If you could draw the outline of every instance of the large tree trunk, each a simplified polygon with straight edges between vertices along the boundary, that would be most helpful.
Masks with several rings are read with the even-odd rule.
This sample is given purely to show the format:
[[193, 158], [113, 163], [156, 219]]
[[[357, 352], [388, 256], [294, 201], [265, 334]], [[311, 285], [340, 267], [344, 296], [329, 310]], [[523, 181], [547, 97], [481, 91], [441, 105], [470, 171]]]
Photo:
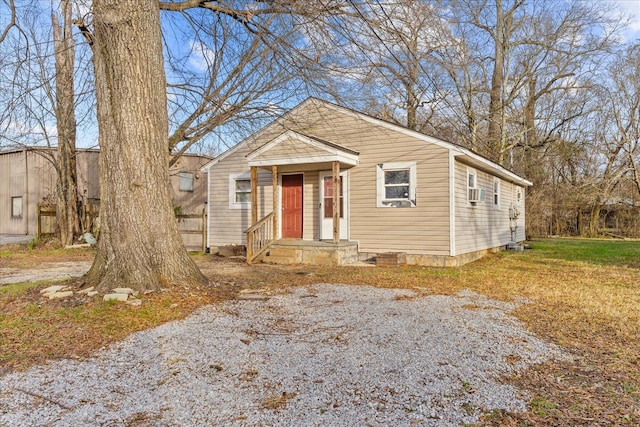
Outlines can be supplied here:
[[488, 138], [489, 150], [488, 155], [492, 160], [500, 161], [502, 156], [502, 145], [503, 131], [502, 127], [503, 103], [502, 94], [504, 82], [504, 67], [506, 44], [507, 42], [505, 33], [506, 29], [506, 25], [504, 21], [504, 14], [501, 0], [496, 0], [496, 22], [494, 44], [494, 65], [491, 82], [490, 95], [488, 134]]
[[95, 0], [93, 45], [100, 146], [100, 183], [101, 187], [100, 238], [96, 257], [86, 280], [100, 292], [123, 286], [139, 290], [153, 290], [173, 284], [203, 284], [207, 281], [188, 254], [181, 240], [171, 203], [168, 174], [168, 123], [159, 13], [157, 0]]
[[56, 14], [52, 14], [56, 73], [55, 81], [56, 87], [56, 102], [55, 111], [57, 123], [58, 138], [57, 179], [57, 219], [62, 245], [69, 245], [73, 243], [73, 239], [79, 232], [76, 161], [76, 138], [74, 75], [74, 58], [75, 50], [71, 27], [71, 6], [67, 0], [62, 0], [61, 5], [64, 26], [60, 27]]

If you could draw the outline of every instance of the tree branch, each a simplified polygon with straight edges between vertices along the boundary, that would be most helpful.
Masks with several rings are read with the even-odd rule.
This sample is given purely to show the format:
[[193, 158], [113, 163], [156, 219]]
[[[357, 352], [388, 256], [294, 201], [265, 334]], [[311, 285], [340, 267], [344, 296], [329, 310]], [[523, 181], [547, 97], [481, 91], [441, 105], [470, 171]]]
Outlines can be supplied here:
[[11, 17], [9, 23], [8, 23], [0, 36], [0, 43], [4, 41], [12, 27], [16, 26], [16, 12], [14, 0], [9, 0], [9, 1], [8, 5], [11, 13]]

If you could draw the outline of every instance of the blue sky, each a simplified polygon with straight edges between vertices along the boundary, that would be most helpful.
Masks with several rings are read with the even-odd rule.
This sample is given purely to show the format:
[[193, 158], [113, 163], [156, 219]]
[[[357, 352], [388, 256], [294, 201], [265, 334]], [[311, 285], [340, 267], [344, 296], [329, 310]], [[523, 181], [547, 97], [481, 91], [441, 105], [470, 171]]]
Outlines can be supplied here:
[[[624, 33], [625, 42], [631, 42], [640, 40], [640, 0], [576, 0], [579, 1], [605, 1], [611, 4], [612, 8], [618, 9], [620, 12], [630, 16], [630, 20], [628, 29]], [[196, 71], [202, 67], [204, 58], [211, 52], [204, 52], [196, 46], [185, 44], [180, 49], [185, 53], [191, 50], [191, 54], [188, 59], [189, 65]], [[78, 141], [78, 146], [86, 147], [95, 144], [97, 139], [97, 132], [93, 129], [85, 129], [83, 134]], [[0, 10], [0, 24], [5, 23], [8, 17], [5, 10]], [[55, 0], [40, 0], [45, 7], [50, 7], [52, 1], [55, 5]], [[557, 0], [547, 0], [551, 2]]]
[[640, 0], [620, 0], [614, 1], [608, 0], [612, 2], [610, 3], [615, 3], [622, 13], [623, 12], [631, 16], [631, 21], [628, 29], [625, 35], [626, 35], [628, 41], [640, 39]]

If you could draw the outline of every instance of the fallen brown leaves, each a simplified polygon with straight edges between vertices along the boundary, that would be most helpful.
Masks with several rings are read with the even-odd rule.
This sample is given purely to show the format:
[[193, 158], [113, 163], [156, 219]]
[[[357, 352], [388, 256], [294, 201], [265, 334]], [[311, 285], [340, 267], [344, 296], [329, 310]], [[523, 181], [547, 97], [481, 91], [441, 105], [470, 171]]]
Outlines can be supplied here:
[[[261, 289], [271, 293], [285, 292], [292, 286], [306, 286], [321, 283], [336, 283], [412, 289], [418, 294], [455, 294], [463, 289], [469, 289], [494, 299], [518, 303], [514, 313], [535, 334], [563, 346], [573, 357], [572, 361], [548, 362], [504, 380], [528, 391], [531, 398], [528, 412], [516, 414], [495, 410], [486, 414], [482, 424], [496, 426], [557, 425], [638, 425], [640, 421], [640, 273], [637, 269], [623, 266], [607, 266], [546, 258], [535, 251], [522, 254], [497, 254], [460, 268], [440, 269], [413, 267], [386, 268], [246, 265], [240, 260], [223, 259], [213, 256], [196, 256], [195, 261], [216, 286], [195, 288], [173, 287], [159, 293], [144, 296], [142, 306], [136, 307], [103, 302], [99, 299], [50, 301], [41, 298], [39, 291], [45, 284], [7, 295], [0, 293], [0, 364], [6, 372], [13, 369], [24, 369], [48, 360], [72, 357], [86, 357], [100, 347], [120, 340], [133, 332], [185, 317], [200, 306], [238, 297], [243, 289]], [[6, 265], [20, 263], [30, 257], [31, 263], [40, 261], [32, 253], [3, 261]], [[273, 400], [265, 401], [265, 407], [284, 405], [290, 396], [273, 395]], [[52, 262], [56, 256], [47, 253], [47, 261]]]

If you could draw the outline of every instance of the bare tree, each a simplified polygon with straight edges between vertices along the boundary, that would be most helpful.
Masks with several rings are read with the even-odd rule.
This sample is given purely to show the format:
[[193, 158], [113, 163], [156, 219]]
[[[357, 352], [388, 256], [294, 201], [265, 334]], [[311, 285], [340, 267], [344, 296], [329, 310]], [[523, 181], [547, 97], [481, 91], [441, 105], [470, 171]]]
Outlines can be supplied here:
[[71, 244], [80, 231], [76, 167], [76, 108], [81, 105], [80, 122], [86, 122], [91, 106], [89, 93], [92, 88], [87, 69], [86, 49], [81, 49], [79, 55], [80, 62], [76, 62], [76, 51], [72, 33], [71, 2], [64, 0], [44, 10], [37, 2], [24, 4], [18, 17], [21, 30], [9, 36], [1, 46], [3, 65], [0, 76], [6, 89], [0, 92], [0, 102], [2, 109], [0, 121], [5, 126], [0, 140], [13, 146], [26, 147], [47, 160], [55, 172], [56, 184], [53, 201], [57, 204], [58, 230], [62, 244]]
[[52, 13], [53, 34], [55, 57], [56, 81], [55, 111], [57, 131], [57, 169], [58, 173], [57, 186], [57, 217], [61, 243], [66, 246], [72, 244], [75, 235], [79, 235], [80, 229], [78, 210], [78, 197], [76, 163], [76, 134], [74, 69], [75, 49], [72, 32], [71, 3], [67, 0], [61, 0], [62, 26], [56, 14]]
[[631, 181], [634, 185], [639, 196], [640, 194], [640, 79], [637, 74], [640, 66], [640, 45], [635, 44], [629, 47], [618, 57], [618, 61], [611, 66], [611, 87], [608, 93], [608, 102], [604, 105], [611, 116], [612, 131], [621, 145], [626, 161]]
[[365, 1], [361, 2], [350, 1], [341, 14], [318, 22], [309, 31], [309, 36], [317, 50], [319, 56], [325, 55], [333, 61], [330, 77], [334, 77], [334, 87], [338, 88], [332, 93], [339, 102], [352, 105], [388, 120], [403, 124], [412, 129], [422, 128], [442, 98], [438, 85], [439, 76], [432, 68], [434, 52], [444, 47], [448, 41], [447, 25], [437, 14], [437, 6], [425, 1], [402, 0], [394, 2]]
[[[299, 46], [295, 46], [298, 28], [304, 25], [304, 17], [320, 11], [311, 7], [301, 13], [284, 3], [270, 2], [269, 8], [233, 12], [219, 5], [215, 7], [189, 8], [184, 4], [160, 4], [169, 11], [162, 14], [168, 69], [168, 81], [170, 120], [169, 148], [172, 153], [171, 163], [175, 162], [179, 156], [204, 139], [210, 138], [217, 132], [227, 131], [231, 128], [244, 133], [239, 127], [251, 123], [254, 127], [279, 112], [277, 105], [286, 104], [289, 99], [295, 99], [305, 92], [302, 87], [306, 77], [315, 73], [319, 65], [303, 53]], [[176, 50], [176, 40], [189, 40], [187, 49]]]
[[[231, 103], [239, 98], [225, 97], [228, 92], [240, 97], [242, 90], [235, 82], [257, 87], [262, 83], [260, 79], [247, 79], [232, 68], [221, 74], [231, 82], [219, 86], [219, 74], [187, 103], [194, 107], [170, 137], [165, 88], [166, 83], [159, 10], [187, 13], [198, 8], [221, 17], [230, 17], [267, 45], [277, 42], [284, 48], [277, 57], [283, 60], [295, 47], [265, 27], [271, 15], [284, 15], [297, 13], [291, 3], [284, 1], [261, 2], [251, 9], [206, 1], [158, 2], [154, 0], [136, 1], [96, 0], [93, 5], [93, 22], [90, 26], [83, 22], [77, 25], [93, 46], [101, 155], [101, 235], [95, 260], [86, 278], [88, 283], [103, 291], [122, 285], [138, 289], [157, 289], [161, 286], [178, 283], [206, 283], [205, 279], [188, 255], [179, 236], [171, 205], [167, 179], [170, 149], [184, 143], [179, 152], [237, 113]], [[251, 59], [241, 64], [241, 70], [264, 61], [269, 61], [269, 54], [252, 41], [248, 41], [247, 50]], [[189, 15], [188, 21], [200, 31], [198, 20]], [[188, 92], [198, 84], [187, 84], [180, 88]], [[236, 43], [225, 47], [233, 56]], [[207, 64], [207, 68], [222, 64], [214, 60]], [[238, 105], [247, 107], [247, 103], [241, 97]], [[258, 97], [271, 92], [255, 91]]]

